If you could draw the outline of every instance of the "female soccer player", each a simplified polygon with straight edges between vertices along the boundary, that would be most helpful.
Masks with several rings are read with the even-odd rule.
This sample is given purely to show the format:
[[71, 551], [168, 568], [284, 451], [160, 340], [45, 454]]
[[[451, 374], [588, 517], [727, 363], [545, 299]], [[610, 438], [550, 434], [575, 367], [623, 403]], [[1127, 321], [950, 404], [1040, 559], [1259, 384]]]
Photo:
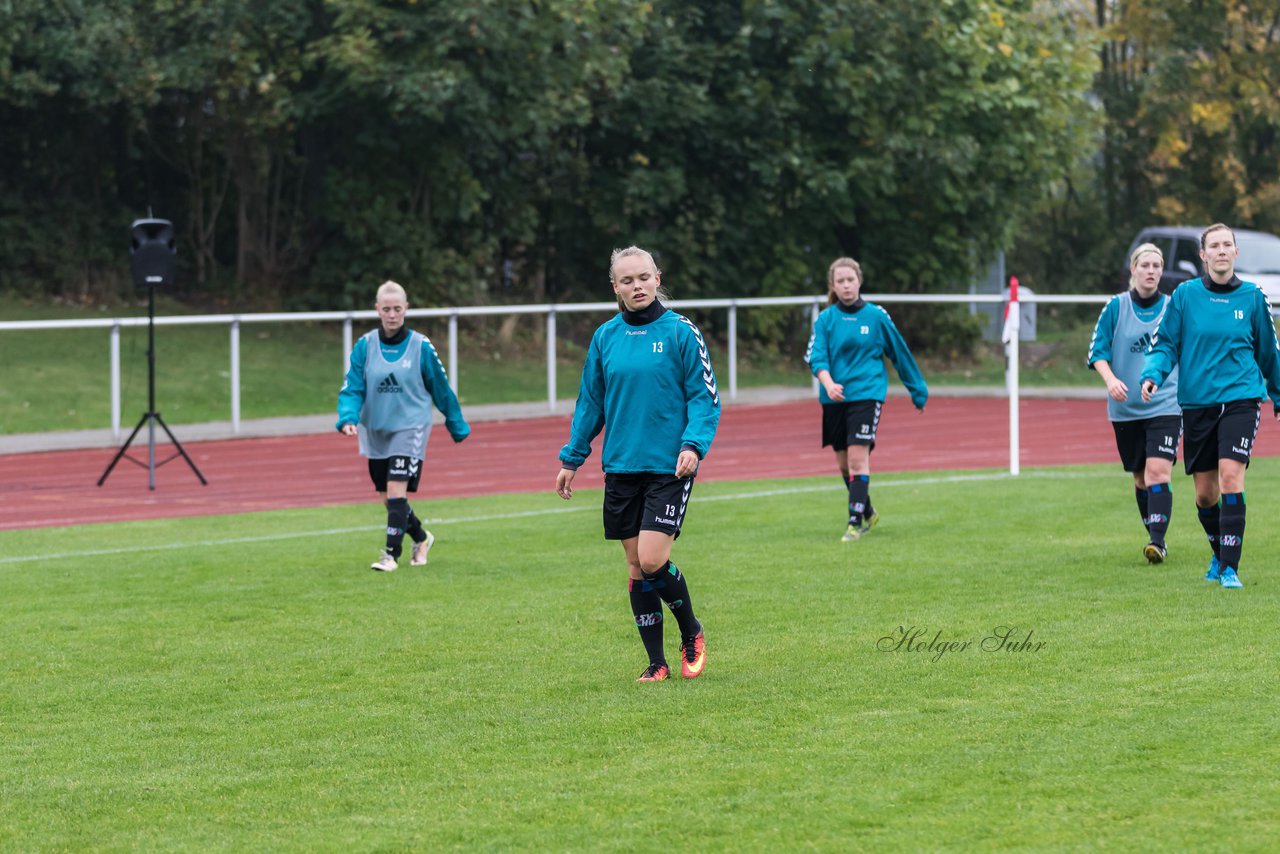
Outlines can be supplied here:
[[708, 352], [701, 333], [690, 320], [660, 304], [661, 274], [649, 252], [634, 246], [612, 252], [609, 277], [621, 312], [594, 332], [585, 361], [568, 443], [560, 450], [556, 492], [568, 501], [576, 471], [590, 454], [592, 440], [608, 425], [601, 458], [605, 474], [604, 529], [606, 539], [621, 540], [628, 568], [631, 608], [650, 663], [637, 681], [654, 682], [667, 679], [670, 672], [664, 653], [662, 602], [666, 602], [681, 631], [681, 675], [689, 680], [702, 674], [706, 658], [703, 626], [694, 613], [685, 577], [669, 559], [673, 543], [679, 535], [699, 462], [707, 455], [719, 422], [720, 402]]
[[1145, 354], [1170, 300], [1158, 290], [1164, 266], [1162, 251], [1149, 242], [1136, 247], [1130, 258], [1131, 289], [1110, 299], [1102, 311], [1090, 341], [1087, 363], [1102, 377], [1108, 392], [1108, 416], [1111, 420], [1122, 465], [1133, 477], [1138, 507], [1149, 536], [1142, 553], [1151, 564], [1161, 563], [1166, 557], [1165, 537], [1172, 512], [1171, 474], [1182, 430], [1181, 411], [1176, 398], [1178, 368], [1174, 368], [1150, 402], [1143, 402], [1136, 392]]
[[887, 356], [910, 393], [913, 405], [923, 412], [928, 398], [928, 387], [909, 349], [886, 310], [861, 298], [862, 274], [858, 261], [841, 257], [831, 263], [828, 273], [828, 307], [817, 316], [805, 359], [821, 384], [819, 397], [823, 412], [823, 446], [831, 446], [848, 490], [848, 524], [842, 539], [845, 543], [861, 539], [880, 518], [869, 497], [870, 455], [875, 446], [877, 428], [889, 381], [883, 359]]
[[337, 429], [346, 436], [358, 436], [360, 453], [367, 458], [370, 476], [387, 510], [386, 544], [383, 552], [370, 568], [386, 572], [397, 570], [404, 534], [408, 531], [413, 542], [410, 565], [424, 565], [435, 537], [424, 528], [410, 507], [406, 493], [417, 491], [430, 428], [432, 402], [444, 415], [446, 428], [455, 442], [462, 442], [471, 432], [433, 346], [427, 337], [403, 326], [408, 303], [405, 291], [397, 282], [387, 281], [377, 291], [375, 303], [381, 326], [363, 336], [353, 344], [349, 369], [339, 395]]
[[1269, 395], [1280, 420], [1280, 351], [1268, 301], [1256, 284], [1239, 280], [1233, 269], [1239, 252], [1232, 229], [1218, 222], [1202, 232], [1200, 254], [1207, 276], [1186, 281], [1176, 288], [1146, 356], [1141, 375], [1142, 400], [1150, 402], [1175, 368], [1179, 370], [1177, 397], [1183, 411], [1185, 470], [1193, 476], [1199, 517], [1214, 552], [1205, 578], [1227, 588], [1242, 588], [1239, 575], [1246, 515], [1244, 480], [1257, 432], [1263, 399]]

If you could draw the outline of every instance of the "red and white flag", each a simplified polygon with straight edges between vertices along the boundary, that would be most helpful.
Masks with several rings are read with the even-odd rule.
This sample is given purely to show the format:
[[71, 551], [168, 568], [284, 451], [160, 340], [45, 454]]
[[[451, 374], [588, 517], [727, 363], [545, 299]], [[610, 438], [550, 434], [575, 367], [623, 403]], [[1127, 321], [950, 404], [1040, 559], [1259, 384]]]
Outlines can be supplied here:
[[1008, 344], [1017, 339], [1020, 328], [1020, 309], [1018, 299], [1018, 280], [1016, 276], [1011, 276], [1009, 282], [1009, 296], [1005, 308], [1004, 323], [1001, 338], [1003, 343]]

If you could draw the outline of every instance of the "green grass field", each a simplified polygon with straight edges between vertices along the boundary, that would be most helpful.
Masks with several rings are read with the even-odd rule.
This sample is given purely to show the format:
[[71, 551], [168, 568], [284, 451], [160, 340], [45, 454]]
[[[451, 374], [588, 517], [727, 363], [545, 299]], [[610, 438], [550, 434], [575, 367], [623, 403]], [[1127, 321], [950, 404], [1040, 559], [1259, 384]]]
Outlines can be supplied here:
[[[373, 504], [186, 520], [0, 533], [0, 649], [0, 850], [735, 850], [1272, 850], [1280, 833], [1274, 636], [1280, 581], [1272, 562], [1280, 534], [1264, 522], [1280, 504], [1280, 460], [1261, 459], [1251, 468], [1243, 591], [1225, 591], [1201, 580], [1208, 553], [1180, 478], [1167, 564], [1147, 567], [1130, 482], [1113, 466], [1027, 471], [1016, 480], [998, 474], [876, 475], [872, 491], [883, 521], [864, 542], [841, 544], [843, 498], [834, 478], [699, 485], [676, 553], [708, 635], [708, 667], [700, 680], [635, 685], [645, 661], [628, 606], [620, 548], [600, 539], [600, 493], [583, 491], [568, 505], [548, 493], [423, 503], [438, 539], [429, 567], [373, 574], [382, 518]], [[971, 647], [906, 651], [895, 639], [912, 630]], [[987, 641], [1006, 627], [1029, 646]]]

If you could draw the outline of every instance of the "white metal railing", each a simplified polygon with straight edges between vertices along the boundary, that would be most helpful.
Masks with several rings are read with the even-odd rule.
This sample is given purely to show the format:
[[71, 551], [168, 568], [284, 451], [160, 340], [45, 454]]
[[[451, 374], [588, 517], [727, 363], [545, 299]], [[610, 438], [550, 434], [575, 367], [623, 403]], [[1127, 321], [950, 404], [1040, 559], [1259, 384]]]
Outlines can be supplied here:
[[[405, 314], [410, 318], [447, 318], [447, 368], [451, 386], [458, 391], [458, 318], [520, 314], [545, 315], [546, 328], [546, 370], [548, 411], [554, 413], [557, 405], [556, 349], [556, 318], [559, 313], [617, 312], [617, 302], [603, 302], [409, 309]], [[353, 343], [353, 325], [356, 320], [377, 322], [378, 316], [375, 310], [347, 311], [234, 314], [155, 317], [156, 326], [228, 325], [230, 330], [230, 400], [232, 433], [240, 432], [240, 324], [321, 321], [343, 323], [342, 374], [346, 372]], [[108, 328], [110, 345], [111, 428], [117, 439], [121, 436], [121, 407], [120, 329], [147, 326], [148, 317], [71, 320], [0, 321], [0, 331]], [[727, 395], [730, 400], [737, 398], [737, 313], [740, 308], [765, 307], [810, 306], [812, 319], [825, 307], [826, 295], [751, 298], [672, 300], [666, 304], [675, 309], [724, 309], [728, 311]], [[999, 294], [956, 294], [934, 295], [874, 294], [873, 301], [879, 304], [1005, 304], [1005, 297]], [[1017, 474], [1018, 341], [1016, 337], [1005, 347], [1012, 370], [1007, 373], [1011, 427], [1011, 473]], [[1024, 292], [1021, 301], [1030, 304], [1072, 304], [1105, 303], [1111, 295], [1045, 295]], [[816, 393], [817, 379], [812, 382]]]

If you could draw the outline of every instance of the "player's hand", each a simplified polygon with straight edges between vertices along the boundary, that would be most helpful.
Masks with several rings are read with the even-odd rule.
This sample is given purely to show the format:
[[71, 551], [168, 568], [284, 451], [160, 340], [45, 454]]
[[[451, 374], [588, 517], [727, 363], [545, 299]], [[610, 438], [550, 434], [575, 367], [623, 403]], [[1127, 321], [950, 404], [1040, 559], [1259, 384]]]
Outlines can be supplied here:
[[1124, 402], [1127, 398], [1129, 390], [1126, 384], [1118, 378], [1113, 378], [1107, 385], [1107, 390], [1110, 397], [1118, 402]]
[[1144, 402], [1149, 402], [1158, 388], [1154, 382], [1148, 379], [1143, 381], [1141, 387], [1141, 397]]
[[576, 470], [562, 468], [557, 475], [556, 486], [556, 492], [562, 499], [567, 500], [571, 499], [573, 493], [572, 486], [572, 482], [576, 474]]
[[686, 477], [697, 472], [699, 461], [697, 453], [691, 450], [684, 450], [679, 453], [675, 470], [675, 477], [680, 478]]
[[345, 436], [353, 437], [357, 435], [357, 428], [355, 424], [347, 423], [342, 426], [341, 431]]
[[843, 385], [835, 382], [830, 382], [823, 385], [832, 402], [839, 402], [844, 401]]

